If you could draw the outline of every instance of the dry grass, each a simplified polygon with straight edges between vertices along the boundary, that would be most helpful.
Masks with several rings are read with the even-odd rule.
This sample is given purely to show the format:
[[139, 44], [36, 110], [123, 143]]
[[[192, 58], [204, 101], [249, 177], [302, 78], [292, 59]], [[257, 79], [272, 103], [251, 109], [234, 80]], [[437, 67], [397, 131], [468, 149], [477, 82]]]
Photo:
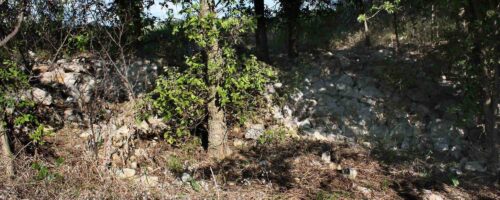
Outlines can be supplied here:
[[[71, 129], [66, 129], [55, 137], [49, 139], [48, 148], [36, 154], [21, 153], [16, 160], [17, 177], [11, 181], [0, 174], [0, 199], [181, 199], [392, 199], [417, 198], [422, 189], [429, 189], [449, 198], [478, 199], [476, 198], [497, 199], [500, 195], [497, 189], [477, 177], [463, 178], [459, 187], [454, 187], [438, 179], [434, 182], [430, 182], [417, 175], [417, 165], [425, 165], [425, 163], [413, 161], [407, 163], [394, 165], [389, 163], [382, 162], [368, 150], [359, 146], [340, 143], [328, 143], [316, 141], [292, 139], [267, 145], [256, 145], [252, 144], [242, 148], [233, 148], [235, 153], [231, 156], [219, 162], [208, 159], [201, 148], [180, 149], [169, 146], [162, 142], [154, 142], [150, 140], [139, 140], [136, 147], [147, 150], [148, 158], [140, 161], [138, 172], [160, 177], [159, 185], [151, 188], [136, 183], [132, 180], [120, 180], [111, 175], [108, 170], [101, 168], [102, 162], [93, 158], [92, 154], [86, 153], [84, 140], [78, 138]], [[358, 172], [357, 178], [353, 180], [347, 178], [340, 172], [321, 160], [321, 154], [325, 148], [331, 148], [341, 159], [338, 163], [344, 168], [355, 168]], [[181, 173], [172, 172], [169, 168], [169, 157], [175, 155], [186, 171], [191, 174], [199, 188], [193, 187], [192, 182], [182, 183], [179, 179]], [[47, 167], [49, 173], [55, 176], [54, 180], [36, 180], [39, 172], [31, 166], [35, 162]], [[64, 162], [58, 166], [59, 157], [64, 158]]]

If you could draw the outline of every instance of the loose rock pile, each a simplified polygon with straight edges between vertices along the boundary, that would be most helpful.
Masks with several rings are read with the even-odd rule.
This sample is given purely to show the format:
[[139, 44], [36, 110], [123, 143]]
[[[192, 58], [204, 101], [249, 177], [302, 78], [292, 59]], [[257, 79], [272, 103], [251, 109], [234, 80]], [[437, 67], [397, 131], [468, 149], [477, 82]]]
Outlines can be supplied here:
[[[430, 80], [419, 83], [420, 87], [402, 91], [393, 88], [375, 75], [387, 66], [381, 65], [373, 65], [361, 62], [358, 55], [349, 55], [345, 56], [340, 53], [336, 56], [327, 55], [306, 67], [301, 67], [299, 74], [304, 74], [301, 85], [288, 86], [287, 90], [293, 90], [289, 103], [283, 107], [274, 106], [272, 110], [274, 117], [287, 127], [298, 130], [305, 135], [324, 140], [362, 140], [379, 143], [388, 149], [427, 149], [451, 155], [458, 159], [461, 155], [464, 130], [456, 125], [457, 117], [447, 113], [448, 105], [454, 104], [451, 99], [441, 99], [444, 94], [452, 95], [446, 87]], [[368, 58], [374, 63], [379, 59], [383, 59], [390, 54], [377, 52]], [[270, 93], [281, 89], [271, 88]], [[372, 146], [368, 142], [367, 146]]]

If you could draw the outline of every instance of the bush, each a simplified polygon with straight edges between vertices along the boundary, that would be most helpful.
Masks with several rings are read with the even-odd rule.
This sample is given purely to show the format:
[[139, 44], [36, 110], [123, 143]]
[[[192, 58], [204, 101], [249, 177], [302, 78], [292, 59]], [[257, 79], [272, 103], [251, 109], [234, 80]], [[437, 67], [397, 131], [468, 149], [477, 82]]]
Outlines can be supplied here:
[[2, 112], [0, 118], [0, 125], [4, 126], [6, 124], [17, 128], [24, 127], [32, 133], [27, 133], [31, 141], [35, 144], [44, 144], [43, 137], [46, 135], [50, 134], [44, 126], [39, 122], [35, 112], [35, 103], [29, 100], [25, 100], [19, 95], [22, 91], [27, 90], [30, 86], [28, 82], [28, 75], [26, 74], [18, 68], [15, 62], [7, 60], [3, 62], [0, 68], [0, 109]]
[[[174, 30], [182, 30], [181, 32], [186, 34], [188, 38], [198, 46], [200, 50], [191, 56], [186, 57], [185, 64], [188, 68], [184, 69], [174, 68], [162, 77], [158, 79], [155, 90], [151, 93], [150, 98], [155, 111], [170, 126], [164, 136], [172, 144], [178, 139], [186, 136], [194, 129], [205, 122], [207, 114], [207, 104], [211, 101], [208, 88], [215, 85], [217, 102], [224, 111], [226, 118], [238, 119], [245, 113], [261, 106], [264, 101], [262, 97], [265, 87], [275, 76], [275, 72], [270, 66], [258, 61], [255, 56], [238, 54], [235, 49], [239, 42], [242, 34], [249, 30], [253, 27], [251, 18], [241, 13], [231, 12], [230, 17], [220, 18], [211, 15], [201, 18], [196, 15], [191, 15]], [[218, 46], [221, 58], [214, 61], [206, 61], [205, 49], [214, 44]], [[185, 9], [189, 13], [194, 13], [193, 9]]]

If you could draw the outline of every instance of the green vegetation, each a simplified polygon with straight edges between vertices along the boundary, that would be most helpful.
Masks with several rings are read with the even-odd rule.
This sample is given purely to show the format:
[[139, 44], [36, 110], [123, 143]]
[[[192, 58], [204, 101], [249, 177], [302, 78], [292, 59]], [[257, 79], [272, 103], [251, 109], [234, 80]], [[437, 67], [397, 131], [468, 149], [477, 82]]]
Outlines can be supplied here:
[[468, 193], [465, 198], [498, 199], [500, 132], [500, 2], [496, 0], [243, 0], [58, 0], [0, 0], [0, 145], [1, 149], [0, 198], [13, 199], [174, 199], [178, 198], [207, 199], [265, 199], [271, 197], [287, 199], [399, 199], [418, 191], [416, 199], [429, 199], [423, 195], [442, 194], [444, 200], [456, 191]]

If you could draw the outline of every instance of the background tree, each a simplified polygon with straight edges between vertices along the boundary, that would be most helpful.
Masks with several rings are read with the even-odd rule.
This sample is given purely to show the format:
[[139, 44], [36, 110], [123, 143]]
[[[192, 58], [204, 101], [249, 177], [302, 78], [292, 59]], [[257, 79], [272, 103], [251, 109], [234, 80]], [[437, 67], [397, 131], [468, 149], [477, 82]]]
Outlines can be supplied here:
[[265, 15], [265, 7], [264, 0], [253, 0], [254, 6], [254, 10], [257, 21], [257, 27], [255, 35], [256, 37], [256, 44], [257, 54], [258, 58], [264, 61], [269, 61], [269, 54], [267, 36], [266, 18]]
[[[6, 167], [5, 172], [8, 177], [13, 177], [15, 173], [14, 166], [14, 159], [9, 139], [8, 131], [6, 131], [4, 127], [6, 124], [6, 115], [7, 117], [6, 109], [9, 108], [5, 105], [9, 103], [8, 95], [10, 95], [8, 90], [12, 80], [18, 77], [11, 77], [14, 75], [17, 69], [9, 69], [8, 66], [4, 66], [6, 61], [0, 59], [0, 65], [2, 65], [0, 71], [0, 82], [2, 83], [2, 87], [0, 89], [0, 145], [2, 145], [2, 150], [3, 156], [6, 162]], [[4, 38], [0, 38], [0, 47], [5, 46], [9, 41], [13, 39], [18, 32], [21, 27], [23, 19], [24, 13], [24, 6], [26, 2], [22, 2], [17, 10], [18, 14], [16, 20], [13, 30], [10, 32], [6, 32], [2, 31], [2, 34], [6, 34]], [[4, 9], [10, 9], [8, 4], [4, 4], [4, 0], [0, 0], [0, 6]], [[14, 73], [8, 73], [13, 71]], [[15, 8], [16, 6], [12, 6]]]
[[122, 23], [126, 24], [127, 32], [129, 32], [127, 35], [129, 41], [133, 43], [137, 43], [138, 39], [142, 36], [143, 20], [143, 14], [144, 4], [143, 0], [115, 0], [114, 3], [116, 7], [116, 12], [119, 18]]
[[298, 54], [297, 46], [298, 34], [298, 28], [299, 24], [298, 21], [300, 14], [300, 9], [303, 3], [303, 0], [280, 0], [281, 8], [282, 6], [282, 11], [286, 19], [287, 35], [287, 46], [288, 56], [291, 58], [295, 58]]

